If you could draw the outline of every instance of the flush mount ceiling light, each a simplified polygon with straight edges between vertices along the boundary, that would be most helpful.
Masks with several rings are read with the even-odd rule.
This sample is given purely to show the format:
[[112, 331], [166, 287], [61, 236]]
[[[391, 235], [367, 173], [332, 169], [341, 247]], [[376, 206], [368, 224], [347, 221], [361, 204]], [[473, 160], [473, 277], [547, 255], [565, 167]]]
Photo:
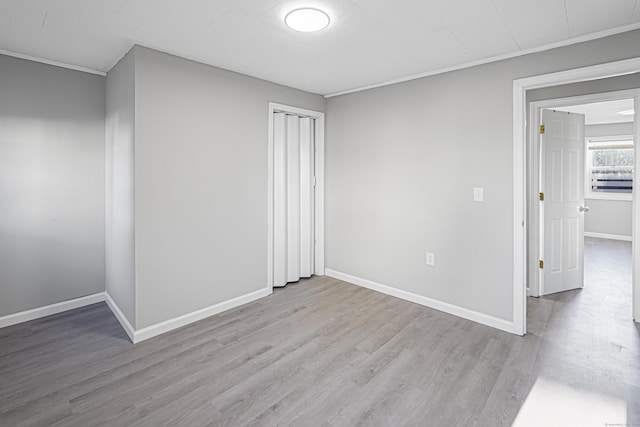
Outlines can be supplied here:
[[294, 30], [302, 32], [312, 32], [321, 30], [327, 27], [330, 21], [329, 16], [324, 12], [320, 10], [311, 8], [303, 8], [290, 11], [285, 18], [285, 22], [288, 27]]
[[631, 110], [627, 110], [618, 112], [618, 114], [623, 115], [634, 115], [635, 111], [632, 109]]

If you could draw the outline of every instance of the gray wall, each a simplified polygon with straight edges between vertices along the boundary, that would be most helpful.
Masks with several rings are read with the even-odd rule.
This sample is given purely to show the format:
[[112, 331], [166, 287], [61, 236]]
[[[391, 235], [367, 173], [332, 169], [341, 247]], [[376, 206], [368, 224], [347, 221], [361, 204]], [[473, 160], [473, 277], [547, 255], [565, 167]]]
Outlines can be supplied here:
[[630, 237], [632, 236], [632, 201], [622, 200], [612, 200], [588, 199], [585, 204], [591, 209], [585, 217], [585, 232], [599, 233]]
[[135, 59], [133, 49], [108, 73], [106, 85], [106, 199], [106, 291], [123, 313], [131, 325], [135, 328], [135, 262], [134, 227], [134, 162], [135, 125]]
[[0, 55], [0, 316], [35, 308], [104, 291], [104, 154], [105, 78], [98, 76]]
[[143, 48], [136, 47], [135, 219], [137, 323], [138, 329], [264, 288], [267, 283], [267, 170], [268, 101], [324, 111], [324, 98]]
[[[514, 79], [640, 56], [640, 30], [590, 42], [329, 99], [327, 103], [326, 194], [326, 267], [507, 320], [513, 320], [513, 159], [512, 86]], [[472, 188], [476, 186], [485, 188], [485, 203], [473, 203]], [[425, 251], [435, 252], [436, 266], [425, 265]]]
[[[527, 101], [530, 102], [542, 100], [562, 98], [576, 96], [625, 90], [639, 88], [640, 86], [640, 72], [632, 74], [582, 82], [532, 90], [527, 92]], [[622, 37], [634, 35], [640, 40], [640, 30], [626, 33], [616, 36], [609, 37], [601, 40], [605, 40], [618, 39]]]
[[[627, 122], [625, 123], [615, 123], [605, 124], [589, 125], [585, 126], [585, 137], [598, 137], [621, 136], [626, 136], [633, 135], [634, 131], [634, 122]], [[640, 77], [636, 84], [640, 84]]]
[[[632, 233], [632, 200], [615, 200], [587, 199], [586, 203], [590, 210], [585, 216], [585, 232], [600, 233], [631, 237]], [[633, 122], [621, 123], [597, 125], [590, 125], [585, 127], [585, 137], [633, 135], [634, 129]]]

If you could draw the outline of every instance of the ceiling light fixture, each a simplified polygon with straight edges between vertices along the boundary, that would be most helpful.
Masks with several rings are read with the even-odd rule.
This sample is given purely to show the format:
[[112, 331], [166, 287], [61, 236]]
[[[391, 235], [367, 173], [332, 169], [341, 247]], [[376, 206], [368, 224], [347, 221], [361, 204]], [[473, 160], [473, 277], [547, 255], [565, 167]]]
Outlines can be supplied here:
[[627, 110], [618, 112], [618, 114], [623, 115], [634, 115], [635, 111], [632, 109], [631, 110]]
[[321, 30], [327, 27], [330, 21], [329, 16], [324, 12], [320, 10], [311, 8], [303, 8], [290, 11], [285, 18], [285, 22], [288, 27], [294, 30], [302, 32], [312, 32]]

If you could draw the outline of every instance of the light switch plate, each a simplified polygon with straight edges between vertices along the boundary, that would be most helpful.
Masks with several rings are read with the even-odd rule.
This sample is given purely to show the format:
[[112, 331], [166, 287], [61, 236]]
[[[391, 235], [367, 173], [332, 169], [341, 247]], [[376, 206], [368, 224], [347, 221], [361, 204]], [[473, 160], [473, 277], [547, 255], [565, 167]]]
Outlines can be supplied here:
[[474, 187], [473, 192], [474, 201], [477, 202], [483, 202], [484, 198], [484, 189], [481, 187]]
[[426, 254], [426, 264], [431, 266], [435, 265], [435, 257], [434, 253], [428, 252]]

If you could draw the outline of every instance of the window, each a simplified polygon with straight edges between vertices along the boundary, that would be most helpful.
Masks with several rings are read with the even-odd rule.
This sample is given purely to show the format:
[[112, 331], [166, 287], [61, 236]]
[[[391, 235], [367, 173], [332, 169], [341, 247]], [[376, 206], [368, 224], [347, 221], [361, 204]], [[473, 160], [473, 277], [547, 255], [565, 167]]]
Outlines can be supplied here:
[[611, 137], [607, 138], [587, 138], [587, 166], [586, 170], [587, 186], [586, 198], [630, 199], [633, 188], [634, 150], [632, 137]]

